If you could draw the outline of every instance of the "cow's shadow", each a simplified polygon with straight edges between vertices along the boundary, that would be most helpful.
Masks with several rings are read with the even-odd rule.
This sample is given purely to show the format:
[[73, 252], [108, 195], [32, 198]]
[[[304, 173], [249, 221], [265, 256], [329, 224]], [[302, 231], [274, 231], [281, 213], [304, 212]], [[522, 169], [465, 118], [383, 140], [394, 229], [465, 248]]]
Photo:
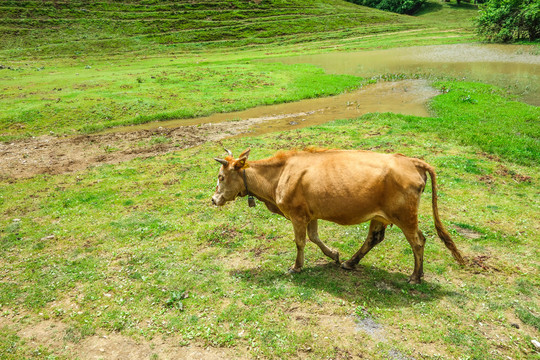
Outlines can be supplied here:
[[291, 274], [279, 269], [254, 268], [235, 271], [234, 275], [253, 286], [258, 287], [285, 297], [290, 295], [275, 290], [281, 288], [291, 292], [290, 296], [298, 296], [302, 299], [316, 296], [317, 291], [322, 291], [349, 302], [353, 302], [357, 304], [368, 303], [372, 306], [391, 308], [409, 307], [420, 302], [430, 302], [447, 296], [459, 298], [462, 294], [447, 290], [434, 281], [424, 280], [422, 284], [412, 285], [407, 282], [408, 274], [400, 271], [392, 272], [375, 266], [358, 264], [356, 269], [351, 271], [342, 269], [336, 263], [316, 263], [310, 266], [305, 267], [301, 273]]

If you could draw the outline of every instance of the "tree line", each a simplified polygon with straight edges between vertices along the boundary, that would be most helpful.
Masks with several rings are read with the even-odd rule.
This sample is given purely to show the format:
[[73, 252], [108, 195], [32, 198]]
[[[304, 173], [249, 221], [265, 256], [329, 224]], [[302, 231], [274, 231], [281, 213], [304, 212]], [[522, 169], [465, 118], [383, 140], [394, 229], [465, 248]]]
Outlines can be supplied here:
[[489, 0], [480, 10], [480, 14], [476, 20], [477, 32], [487, 40], [497, 42], [510, 42], [520, 40], [527, 40], [534, 41], [540, 39], [540, 2], [537, 0]]
[[[537, 41], [540, 37], [540, 0], [474, 0], [475, 3], [479, 3], [479, 16], [475, 19], [475, 23], [478, 34], [486, 40], [496, 42], [510, 42], [522, 40]], [[348, 1], [357, 4], [376, 8], [382, 10], [411, 15], [420, 10], [427, 0], [346, 0]], [[461, 0], [456, 0], [459, 6], [462, 0]], [[443, 0], [448, 2], [451, 0]], [[469, 2], [471, 0], [463, 0]]]

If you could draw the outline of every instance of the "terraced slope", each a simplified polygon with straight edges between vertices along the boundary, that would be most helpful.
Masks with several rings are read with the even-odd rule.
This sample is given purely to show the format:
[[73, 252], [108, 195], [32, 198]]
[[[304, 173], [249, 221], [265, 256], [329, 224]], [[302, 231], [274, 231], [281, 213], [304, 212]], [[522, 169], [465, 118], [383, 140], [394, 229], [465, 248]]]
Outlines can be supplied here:
[[412, 18], [359, 6], [339, 0], [204, 0], [182, 1], [134, 0], [115, 1], [111, 0], [94, 1], [84, 0], [0, 0], [0, 56], [51, 55], [55, 56], [84, 54], [162, 51], [170, 47], [176, 50], [195, 50], [202, 47], [243, 46], [257, 44], [283, 43], [287, 44], [325, 39], [334, 39], [415, 28], [419, 26]]

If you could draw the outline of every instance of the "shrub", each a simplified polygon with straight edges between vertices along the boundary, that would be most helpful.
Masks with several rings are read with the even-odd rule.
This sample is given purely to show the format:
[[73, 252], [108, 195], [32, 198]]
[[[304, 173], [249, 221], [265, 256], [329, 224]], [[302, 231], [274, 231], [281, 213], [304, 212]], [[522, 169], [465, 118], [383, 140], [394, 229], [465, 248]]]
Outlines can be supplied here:
[[489, 41], [500, 42], [509, 42], [526, 39], [534, 41], [540, 38], [540, 3], [536, 0], [489, 0], [481, 9], [479, 17], [476, 20], [477, 30], [479, 34]]
[[348, 1], [357, 4], [375, 8], [382, 10], [394, 12], [402, 14], [412, 14], [419, 10], [422, 5], [427, 1], [425, 0], [346, 0]]

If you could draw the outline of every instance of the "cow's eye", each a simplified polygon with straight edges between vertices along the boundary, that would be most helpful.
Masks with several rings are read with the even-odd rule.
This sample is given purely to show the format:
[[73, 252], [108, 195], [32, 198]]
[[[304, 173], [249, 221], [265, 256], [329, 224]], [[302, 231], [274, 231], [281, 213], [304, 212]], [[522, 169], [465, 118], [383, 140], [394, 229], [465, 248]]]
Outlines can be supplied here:
[[219, 175], [218, 178], [219, 181], [223, 181], [224, 179], [225, 178], [221, 175]]

